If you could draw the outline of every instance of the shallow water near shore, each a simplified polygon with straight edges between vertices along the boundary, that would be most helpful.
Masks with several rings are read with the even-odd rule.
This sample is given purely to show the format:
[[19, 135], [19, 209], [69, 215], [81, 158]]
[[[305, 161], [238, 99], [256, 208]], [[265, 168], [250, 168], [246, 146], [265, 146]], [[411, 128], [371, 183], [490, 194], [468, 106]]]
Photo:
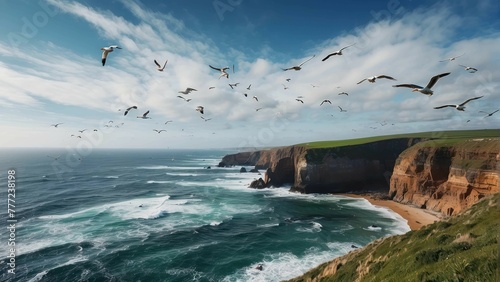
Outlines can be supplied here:
[[[212, 150], [94, 150], [82, 159], [73, 158], [70, 168], [60, 173], [61, 164], [67, 164], [69, 156], [63, 149], [0, 150], [0, 183], [7, 183], [7, 169], [16, 169], [16, 216], [18, 220], [16, 232], [16, 281], [277, 281], [295, 277], [318, 265], [366, 244], [380, 237], [408, 232], [409, 228], [404, 219], [387, 209], [373, 206], [367, 200], [331, 195], [305, 195], [288, 192], [288, 187], [257, 190], [247, 188], [249, 182], [261, 176], [254, 173], [239, 173], [240, 167], [226, 168], [216, 167], [221, 158], [232, 151]], [[0, 276], [2, 281], [14, 278], [5, 271]], [[0, 193], [4, 200], [7, 196], [7, 189], [2, 189]], [[263, 264], [263, 271], [255, 269], [258, 264]], [[1, 254], [5, 266], [7, 252]], [[7, 242], [6, 234], [2, 232], [2, 241]], [[7, 217], [5, 208], [2, 212], [3, 218]], [[56, 160], [47, 156], [61, 156]]]

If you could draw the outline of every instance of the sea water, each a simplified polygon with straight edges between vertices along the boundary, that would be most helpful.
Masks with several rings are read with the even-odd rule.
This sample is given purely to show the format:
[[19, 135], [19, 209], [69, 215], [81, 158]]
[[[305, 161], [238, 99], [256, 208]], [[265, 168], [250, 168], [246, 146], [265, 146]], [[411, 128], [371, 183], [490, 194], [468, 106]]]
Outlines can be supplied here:
[[[9, 249], [7, 245], [10, 234], [5, 226], [1, 234], [1, 281], [278, 281], [295, 277], [322, 263], [347, 253], [355, 247], [361, 247], [378, 238], [410, 231], [406, 221], [398, 215], [384, 208], [374, 206], [365, 200], [333, 195], [301, 194], [289, 192], [289, 187], [271, 188], [258, 190], [247, 188], [251, 181], [263, 176], [256, 173], [240, 173], [240, 167], [220, 168], [216, 166], [223, 156], [234, 151], [212, 150], [129, 150], [95, 149], [83, 156], [59, 149], [1, 149], [0, 154], [0, 177], [1, 219], [7, 227], [7, 170], [15, 170], [16, 181], [15, 216], [17, 220], [15, 234], [15, 274], [8, 273]], [[260, 264], [264, 265], [262, 271], [254, 268]]]

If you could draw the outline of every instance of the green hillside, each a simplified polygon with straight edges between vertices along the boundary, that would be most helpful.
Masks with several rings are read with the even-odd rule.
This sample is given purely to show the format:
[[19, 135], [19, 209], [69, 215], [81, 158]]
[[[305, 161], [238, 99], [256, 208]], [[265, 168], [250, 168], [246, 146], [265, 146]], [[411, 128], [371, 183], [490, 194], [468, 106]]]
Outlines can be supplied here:
[[471, 138], [477, 138], [500, 137], [500, 129], [485, 129], [483, 130], [470, 130], [448, 131], [425, 132], [417, 133], [403, 134], [380, 136], [368, 137], [364, 138], [343, 140], [310, 142], [306, 143], [298, 144], [300, 146], [305, 146], [308, 148], [325, 148], [343, 146], [362, 144], [372, 142], [400, 138], [418, 138], [441, 139], [452, 139], [461, 140]]
[[[500, 261], [499, 246], [500, 217], [499, 194], [485, 198], [463, 213], [445, 220], [429, 225], [417, 231], [411, 231], [403, 235], [389, 237], [374, 242], [362, 249], [356, 250], [344, 257], [345, 262], [333, 266], [337, 271], [336, 275], [331, 275], [332, 264], [325, 263], [301, 276], [289, 281], [310, 281], [314, 278], [318, 281], [428, 281], [500, 281], [499, 265]], [[364, 276], [358, 277], [359, 272], [363, 272]]]

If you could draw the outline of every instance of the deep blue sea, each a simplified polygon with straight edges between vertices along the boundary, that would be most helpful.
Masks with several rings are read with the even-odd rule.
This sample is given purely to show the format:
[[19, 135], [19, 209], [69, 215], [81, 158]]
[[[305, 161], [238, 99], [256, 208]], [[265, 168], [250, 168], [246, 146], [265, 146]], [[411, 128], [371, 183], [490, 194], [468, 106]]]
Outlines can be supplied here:
[[[365, 200], [331, 195], [306, 195], [288, 192], [287, 187], [258, 190], [247, 188], [250, 182], [261, 176], [254, 173], [239, 173], [240, 167], [218, 169], [217, 164], [224, 155], [235, 151], [209, 150], [126, 150], [96, 149], [81, 156], [73, 151], [64, 149], [0, 149], [0, 206], [2, 226], [7, 226], [7, 173], [9, 169], [15, 169], [15, 216], [17, 220], [15, 234], [15, 276], [8, 273], [9, 250], [8, 239], [11, 234], [7, 227], [2, 228], [0, 243], [1, 268], [0, 281], [278, 281], [295, 277], [318, 265], [352, 250], [352, 245], [363, 246], [380, 237], [410, 231], [406, 221], [396, 214], [384, 208], [373, 206]], [[259, 264], [263, 265], [262, 271], [254, 268]]]

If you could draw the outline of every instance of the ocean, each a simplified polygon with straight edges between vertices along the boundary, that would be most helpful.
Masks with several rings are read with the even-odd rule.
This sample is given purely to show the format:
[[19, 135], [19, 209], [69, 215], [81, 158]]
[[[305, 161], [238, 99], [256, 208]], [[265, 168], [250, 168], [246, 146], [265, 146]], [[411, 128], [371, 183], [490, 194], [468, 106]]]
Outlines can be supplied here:
[[[83, 156], [74, 151], [63, 149], [0, 149], [0, 180], [1, 214], [4, 225], [0, 241], [0, 281], [278, 281], [295, 277], [320, 264], [385, 236], [405, 233], [410, 230], [405, 220], [392, 211], [371, 205], [368, 201], [344, 196], [290, 193], [288, 187], [257, 190], [246, 188], [252, 180], [262, 176], [255, 173], [239, 173], [240, 167], [218, 168], [217, 165], [223, 156], [234, 151], [214, 150], [156, 150], [94, 149]], [[9, 170], [13, 170], [15, 179], [15, 206], [8, 207], [8, 180]], [[12, 253], [8, 244], [13, 235], [15, 240], [15, 249]], [[14, 232], [8, 230], [12, 219], [16, 219]], [[8, 223], [8, 208], [13, 215]], [[254, 268], [262, 263], [262, 271]], [[15, 265], [9, 264], [14, 256]], [[9, 272], [13, 265], [15, 274]]]

